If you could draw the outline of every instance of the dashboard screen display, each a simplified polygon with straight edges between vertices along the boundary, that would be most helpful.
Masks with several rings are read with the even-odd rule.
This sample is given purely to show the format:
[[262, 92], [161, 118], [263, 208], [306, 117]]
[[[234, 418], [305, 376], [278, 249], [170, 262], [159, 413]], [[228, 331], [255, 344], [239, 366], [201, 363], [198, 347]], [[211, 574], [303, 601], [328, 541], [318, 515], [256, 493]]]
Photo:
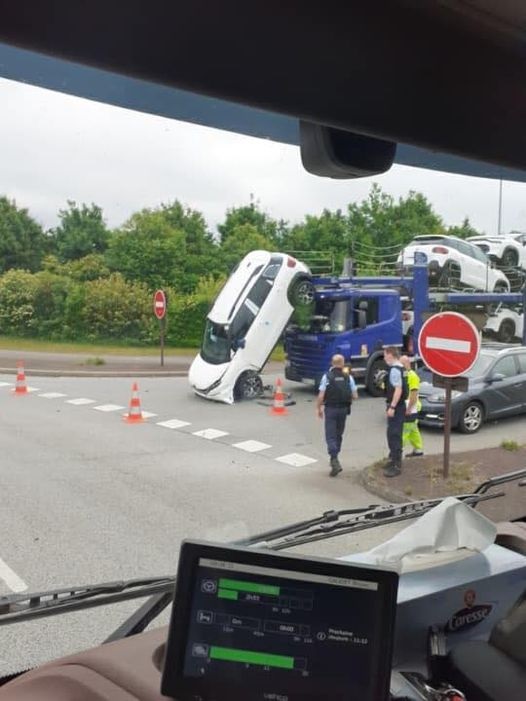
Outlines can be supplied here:
[[[194, 564], [186, 611], [184, 642], [179, 646], [181, 686], [196, 692], [179, 697], [205, 701], [238, 698], [259, 700], [282, 701], [315, 699], [379, 701], [377, 679], [387, 676], [389, 660], [382, 656], [386, 641], [382, 636], [392, 636], [392, 619], [386, 626], [386, 584], [383, 578], [360, 577], [353, 572], [361, 568], [340, 566], [338, 574], [306, 570], [299, 560], [285, 566], [281, 556], [264, 555], [277, 558], [275, 563], [243, 562], [233, 555], [228, 558], [199, 556]], [[170, 648], [167, 653], [165, 669], [171, 664]]]

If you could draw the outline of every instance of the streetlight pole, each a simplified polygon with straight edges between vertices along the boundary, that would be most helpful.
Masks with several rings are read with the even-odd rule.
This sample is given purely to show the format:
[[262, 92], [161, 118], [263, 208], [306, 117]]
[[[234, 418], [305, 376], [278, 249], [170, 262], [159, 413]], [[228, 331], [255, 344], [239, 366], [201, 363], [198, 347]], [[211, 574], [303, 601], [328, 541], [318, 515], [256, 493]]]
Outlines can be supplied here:
[[498, 223], [497, 234], [501, 234], [502, 232], [502, 195], [503, 181], [504, 180], [500, 179], [499, 184], [499, 192], [498, 215]]

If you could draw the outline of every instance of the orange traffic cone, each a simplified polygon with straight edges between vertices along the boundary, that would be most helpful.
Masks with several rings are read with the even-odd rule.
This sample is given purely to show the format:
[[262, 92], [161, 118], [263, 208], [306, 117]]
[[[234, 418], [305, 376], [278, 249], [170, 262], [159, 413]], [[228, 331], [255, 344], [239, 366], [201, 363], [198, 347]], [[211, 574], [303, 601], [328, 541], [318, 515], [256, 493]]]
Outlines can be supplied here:
[[128, 423], [137, 423], [144, 422], [144, 418], [142, 414], [137, 382], [134, 382], [132, 386], [132, 394], [129, 406], [129, 413], [124, 415], [123, 419]]
[[274, 395], [273, 404], [270, 411], [271, 415], [278, 415], [282, 416], [288, 414], [288, 410], [285, 406], [285, 396], [283, 392], [282, 386], [282, 382], [280, 378], [277, 378], [276, 385]]
[[22, 395], [28, 393], [28, 387], [27, 389], [25, 374], [23, 361], [17, 361], [17, 374], [15, 388], [12, 392], [16, 395]]

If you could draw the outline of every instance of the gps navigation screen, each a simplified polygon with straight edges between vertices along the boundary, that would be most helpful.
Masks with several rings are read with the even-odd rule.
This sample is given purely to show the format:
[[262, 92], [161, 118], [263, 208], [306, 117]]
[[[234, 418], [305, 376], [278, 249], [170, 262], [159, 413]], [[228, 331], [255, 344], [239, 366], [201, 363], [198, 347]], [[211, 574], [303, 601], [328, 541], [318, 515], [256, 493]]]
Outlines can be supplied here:
[[187, 679], [202, 679], [206, 688], [212, 689], [226, 680], [231, 684], [239, 683], [244, 690], [243, 698], [273, 700], [323, 698], [334, 700], [356, 698], [362, 701], [373, 700], [374, 676], [378, 671], [382, 623], [380, 619], [386, 612], [381, 604], [382, 584], [377, 581], [328, 576], [314, 573], [202, 558], [198, 560], [193, 585], [184, 653], [182, 676]]

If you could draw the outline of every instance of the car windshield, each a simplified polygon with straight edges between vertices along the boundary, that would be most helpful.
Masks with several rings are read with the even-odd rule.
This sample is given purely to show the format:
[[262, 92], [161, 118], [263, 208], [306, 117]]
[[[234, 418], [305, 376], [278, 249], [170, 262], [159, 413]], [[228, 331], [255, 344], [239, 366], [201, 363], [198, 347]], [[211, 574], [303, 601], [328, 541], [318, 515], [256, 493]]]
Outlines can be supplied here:
[[201, 350], [201, 357], [207, 362], [215, 365], [227, 363], [230, 359], [231, 343], [228, 333], [228, 327], [208, 320], [206, 322]]
[[[524, 378], [512, 389], [494, 382], [493, 389], [515, 404], [514, 414], [488, 417], [468, 436], [457, 422], [451, 438], [452, 478], [437, 477], [436, 458], [443, 450], [443, 426], [419, 426], [421, 442], [398, 447], [402, 468], [384, 476], [389, 450], [385, 398], [384, 346], [415, 357], [417, 321], [450, 306], [444, 296], [486, 288], [486, 269], [471, 265], [459, 293], [449, 279], [457, 269], [438, 270], [431, 254], [426, 257], [433, 284], [398, 270], [395, 262], [408, 244], [436, 244], [496, 230], [498, 181], [396, 165], [384, 175], [346, 180], [315, 177], [304, 169], [296, 140], [298, 121], [257, 110], [249, 113], [247, 132], [273, 138], [258, 138], [240, 132], [237, 107], [202, 98], [188, 122], [76, 97], [68, 78], [74, 66], [64, 68], [64, 94], [0, 78], [2, 101], [0, 140], [0, 482], [2, 486], [0, 573], [0, 619], [3, 595], [175, 573], [180, 542], [186, 538], [226, 542], [338, 509], [356, 509], [393, 500], [400, 501], [468, 492], [479, 482], [524, 456], [522, 451], [506, 451], [504, 460], [486, 458], [488, 448], [498, 452], [504, 439], [524, 444]], [[133, 602], [107, 609], [0, 628], [0, 676], [101, 642], [133, 612]], [[197, 97], [103, 73], [108, 99], [120, 105], [126, 94], [139, 107], [149, 94], [158, 96], [158, 111], [168, 114], [175, 101], [185, 116]], [[337, 354], [358, 385], [351, 413], [339, 412], [338, 427], [328, 422], [322, 381]], [[338, 557], [368, 550], [395, 535], [405, 524], [392, 524], [388, 529], [369, 528], [358, 539], [349, 535], [301, 545], [297, 552], [323, 557]], [[505, 227], [522, 227], [523, 194], [517, 186], [504, 196]], [[453, 306], [482, 327], [495, 302], [475, 303]], [[469, 375], [482, 376], [494, 357], [483, 351]], [[505, 499], [494, 518], [504, 522], [510, 514]], [[493, 344], [501, 330], [495, 326], [483, 334]], [[422, 445], [425, 456], [414, 460], [404, 456]], [[265, 120], [276, 120], [276, 131], [266, 134]], [[434, 342], [451, 349], [448, 334]]]

